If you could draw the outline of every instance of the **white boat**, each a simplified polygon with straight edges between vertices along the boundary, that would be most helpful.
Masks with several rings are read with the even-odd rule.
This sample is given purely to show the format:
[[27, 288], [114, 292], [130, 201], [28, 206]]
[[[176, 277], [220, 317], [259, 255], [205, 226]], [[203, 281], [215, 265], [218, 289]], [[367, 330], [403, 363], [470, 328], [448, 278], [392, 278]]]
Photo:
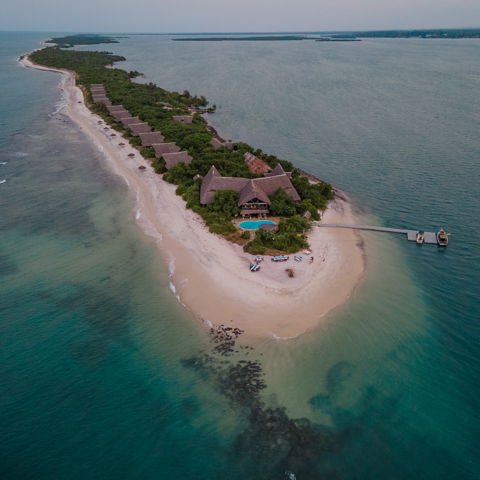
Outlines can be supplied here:
[[0, 180], [0, 184], [2, 184], [6, 182], [6, 179], [2, 179], [4, 180]]

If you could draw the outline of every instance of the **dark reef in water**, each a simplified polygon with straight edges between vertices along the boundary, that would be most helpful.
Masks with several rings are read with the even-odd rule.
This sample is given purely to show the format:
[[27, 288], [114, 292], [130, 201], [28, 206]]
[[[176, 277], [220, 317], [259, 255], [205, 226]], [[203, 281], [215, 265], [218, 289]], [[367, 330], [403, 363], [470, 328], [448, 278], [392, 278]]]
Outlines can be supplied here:
[[[262, 478], [286, 478], [290, 472], [300, 478], [320, 478], [320, 463], [325, 454], [335, 452], [342, 446], [347, 435], [347, 430], [338, 433], [327, 427], [316, 424], [305, 418], [293, 419], [287, 415], [285, 408], [267, 405], [261, 398], [261, 393], [266, 387], [262, 366], [259, 361], [243, 358], [253, 347], [236, 346], [237, 340], [243, 332], [235, 328], [222, 326], [210, 329], [212, 352], [204, 353], [181, 360], [184, 366], [194, 370], [205, 380], [212, 381], [216, 388], [231, 402], [232, 406], [245, 415], [245, 428], [236, 439], [234, 458], [241, 463], [246, 458], [255, 459], [256, 471], [257, 476], [261, 472]], [[348, 364], [339, 364], [329, 381], [331, 393], [338, 389], [336, 379], [340, 382], [350, 375]], [[336, 478], [322, 471], [321, 478]]]

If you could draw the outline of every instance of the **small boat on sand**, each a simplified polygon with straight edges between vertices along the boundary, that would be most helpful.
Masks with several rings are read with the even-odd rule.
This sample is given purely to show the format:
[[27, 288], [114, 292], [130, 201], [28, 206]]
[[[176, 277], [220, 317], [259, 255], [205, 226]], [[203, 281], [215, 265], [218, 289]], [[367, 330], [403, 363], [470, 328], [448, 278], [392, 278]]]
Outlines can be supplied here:
[[447, 246], [449, 241], [448, 236], [448, 235], [445, 230], [446, 229], [441, 228], [437, 233], [437, 242], [439, 246]]
[[250, 266], [250, 271], [255, 272], [259, 271], [261, 267], [260, 266], [259, 264], [255, 263], [251, 263]]
[[274, 262], [282, 262], [287, 261], [289, 260], [289, 256], [281, 255], [277, 255], [279, 256], [275, 256], [270, 259]]
[[423, 244], [425, 240], [424, 233], [425, 232], [419, 231], [416, 235], [416, 243], [421, 245], [422, 244]]

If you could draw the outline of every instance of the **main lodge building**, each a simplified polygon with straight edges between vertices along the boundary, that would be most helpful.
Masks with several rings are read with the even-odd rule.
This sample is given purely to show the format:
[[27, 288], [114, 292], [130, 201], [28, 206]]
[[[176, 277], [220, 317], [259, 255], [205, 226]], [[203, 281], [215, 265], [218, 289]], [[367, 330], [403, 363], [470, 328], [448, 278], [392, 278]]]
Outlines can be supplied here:
[[300, 201], [300, 197], [293, 185], [290, 178], [291, 174], [285, 172], [279, 163], [272, 171], [266, 173], [264, 177], [251, 179], [239, 177], [223, 177], [213, 165], [203, 179], [200, 194], [200, 204], [206, 205], [213, 201], [217, 191], [226, 190], [232, 190], [239, 193], [239, 199], [238, 204], [241, 216], [246, 216], [257, 215], [261, 216], [269, 214], [269, 206], [271, 203], [269, 197], [279, 189], [283, 189], [294, 201]]

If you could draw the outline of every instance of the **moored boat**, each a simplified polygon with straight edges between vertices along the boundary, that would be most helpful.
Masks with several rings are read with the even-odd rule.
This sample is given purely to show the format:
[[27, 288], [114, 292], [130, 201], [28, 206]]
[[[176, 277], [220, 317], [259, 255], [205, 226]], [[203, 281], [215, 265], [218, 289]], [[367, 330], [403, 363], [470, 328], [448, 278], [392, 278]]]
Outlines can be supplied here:
[[437, 242], [439, 246], [447, 246], [448, 244], [449, 238], [448, 240], [448, 235], [445, 230], [446, 229], [441, 228], [437, 233]]
[[420, 231], [416, 233], [416, 243], [419, 244], [423, 244], [425, 240], [424, 232]]

